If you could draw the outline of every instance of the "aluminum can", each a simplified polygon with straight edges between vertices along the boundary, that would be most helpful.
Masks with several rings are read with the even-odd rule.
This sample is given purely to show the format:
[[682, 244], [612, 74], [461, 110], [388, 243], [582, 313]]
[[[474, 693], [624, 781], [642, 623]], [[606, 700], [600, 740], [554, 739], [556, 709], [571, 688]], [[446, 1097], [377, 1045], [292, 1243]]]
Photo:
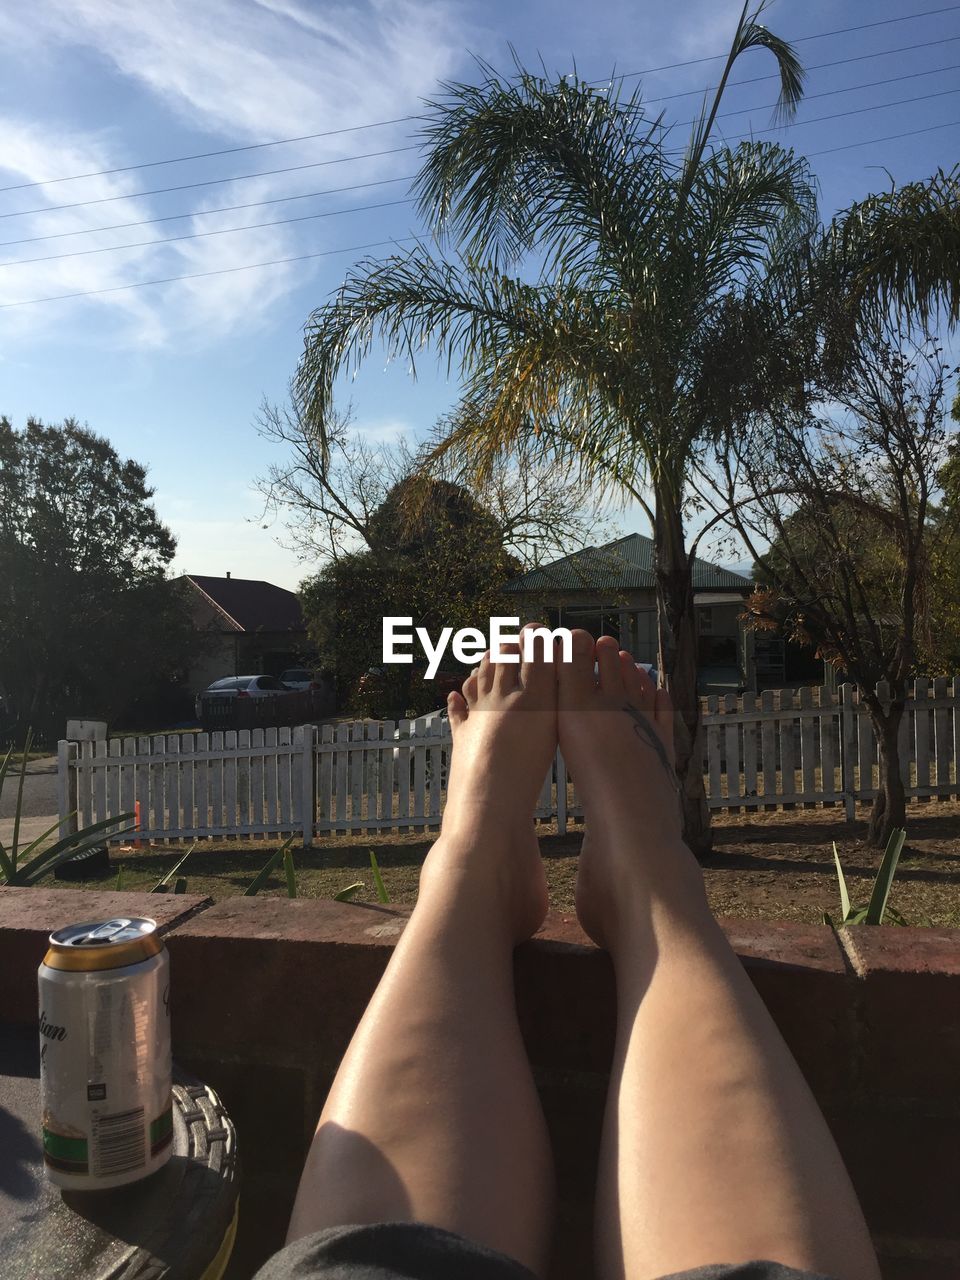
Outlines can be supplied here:
[[61, 1187], [77, 1190], [109, 1189], [142, 1179], [166, 1164], [173, 1147], [168, 956], [152, 919], [118, 917], [110, 920], [73, 925], [53, 933], [39, 973], [42, 1144], [48, 1177]]

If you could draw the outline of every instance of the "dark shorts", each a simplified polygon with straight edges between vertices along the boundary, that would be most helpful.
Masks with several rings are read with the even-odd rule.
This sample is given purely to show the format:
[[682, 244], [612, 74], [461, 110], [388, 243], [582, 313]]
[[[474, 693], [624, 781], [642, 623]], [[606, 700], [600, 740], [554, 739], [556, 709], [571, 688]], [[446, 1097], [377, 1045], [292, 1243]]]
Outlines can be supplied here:
[[[257, 1273], [254, 1280], [536, 1280], [532, 1272], [515, 1260], [436, 1227], [414, 1223], [384, 1224], [332, 1228], [297, 1240], [272, 1257]], [[707, 1266], [676, 1274], [663, 1280], [825, 1280], [829, 1278], [770, 1262], [756, 1261], [743, 1264]]]

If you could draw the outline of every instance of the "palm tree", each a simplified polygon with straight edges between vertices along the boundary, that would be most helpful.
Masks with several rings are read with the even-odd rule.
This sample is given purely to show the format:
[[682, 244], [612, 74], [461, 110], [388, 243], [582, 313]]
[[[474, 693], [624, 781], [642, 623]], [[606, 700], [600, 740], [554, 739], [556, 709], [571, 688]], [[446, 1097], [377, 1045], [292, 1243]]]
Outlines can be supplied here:
[[701, 113], [682, 158], [672, 151], [661, 119], [647, 115], [638, 92], [624, 98], [616, 84], [599, 91], [574, 76], [551, 81], [521, 71], [505, 79], [484, 65], [481, 85], [447, 85], [444, 100], [432, 103], [425, 134], [429, 153], [416, 181], [419, 205], [440, 243], [456, 243], [447, 258], [418, 243], [409, 253], [355, 266], [334, 299], [311, 316], [298, 378], [299, 395], [322, 439], [337, 376], [382, 343], [415, 366], [423, 347], [434, 346], [462, 376], [461, 398], [427, 462], [454, 455], [467, 478], [482, 478], [505, 454], [552, 459], [600, 487], [637, 501], [654, 533], [660, 670], [677, 707], [676, 744], [687, 840], [697, 853], [710, 849], [709, 819], [702, 778], [692, 562], [683, 527], [686, 484], [691, 459], [722, 426], [725, 389], [733, 391], [745, 348], [740, 298], [759, 283], [786, 246], [808, 235], [817, 213], [807, 163], [775, 144], [747, 141], [734, 148], [708, 145], [732, 66], [750, 48], [772, 52], [779, 70], [781, 111], [790, 112], [801, 97], [803, 72], [790, 46], [757, 23], [763, 4], [750, 16], [744, 6], [717, 89]]

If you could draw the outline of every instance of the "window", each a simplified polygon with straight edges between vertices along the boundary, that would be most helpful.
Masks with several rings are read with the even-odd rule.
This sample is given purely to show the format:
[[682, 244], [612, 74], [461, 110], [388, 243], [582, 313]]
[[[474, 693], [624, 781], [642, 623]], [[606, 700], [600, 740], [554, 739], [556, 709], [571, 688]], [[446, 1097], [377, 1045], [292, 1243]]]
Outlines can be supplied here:
[[699, 630], [701, 634], [707, 635], [713, 633], [713, 610], [711, 606], [702, 607], [698, 610]]

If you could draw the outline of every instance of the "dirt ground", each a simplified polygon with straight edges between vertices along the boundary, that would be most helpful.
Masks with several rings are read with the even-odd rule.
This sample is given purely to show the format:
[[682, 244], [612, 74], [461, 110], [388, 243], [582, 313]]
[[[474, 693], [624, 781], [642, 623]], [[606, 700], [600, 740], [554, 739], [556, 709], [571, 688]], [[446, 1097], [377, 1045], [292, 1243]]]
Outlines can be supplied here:
[[[836, 841], [854, 905], [866, 905], [881, 854], [865, 846], [867, 809], [854, 825], [845, 823], [838, 809], [797, 809], [788, 811], [715, 815], [714, 851], [703, 867], [710, 902], [717, 915], [772, 918], [819, 923], [825, 910], [838, 919], [839, 899], [831, 842]], [[916, 804], [908, 810], [907, 839], [890, 902], [913, 926], [960, 927], [960, 802]], [[324, 838], [313, 849], [294, 852], [299, 895], [325, 898], [360, 880], [365, 885], [357, 900], [376, 900], [368, 850], [374, 849], [392, 902], [415, 902], [420, 864], [434, 837], [361, 835]], [[220, 898], [242, 892], [276, 847], [275, 840], [199, 844], [183, 868], [190, 892]], [[571, 909], [581, 831], [578, 827], [560, 837], [553, 826], [540, 826], [539, 833], [554, 908]], [[122, 871], [123, 889], [149, 889], [182, 855], [186, 846], [165, 845], [143, 850], [111, 853], [112, 867]], [[282, 875], [273, 875], [263, 892], [282, 895], [286, 890]], [[109, 877], [86, 883], [89, 888], [114, 887], [115, 871]]]

